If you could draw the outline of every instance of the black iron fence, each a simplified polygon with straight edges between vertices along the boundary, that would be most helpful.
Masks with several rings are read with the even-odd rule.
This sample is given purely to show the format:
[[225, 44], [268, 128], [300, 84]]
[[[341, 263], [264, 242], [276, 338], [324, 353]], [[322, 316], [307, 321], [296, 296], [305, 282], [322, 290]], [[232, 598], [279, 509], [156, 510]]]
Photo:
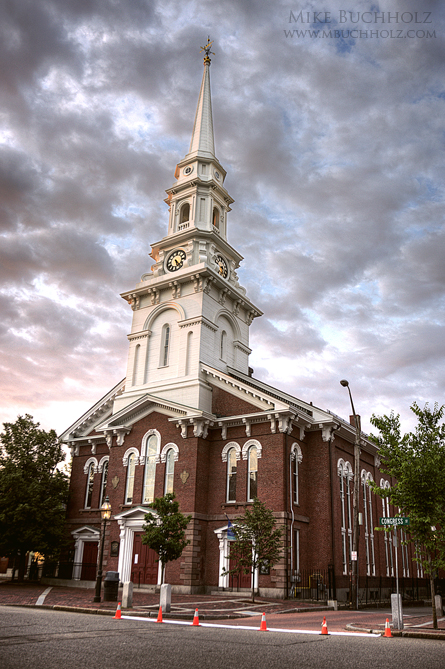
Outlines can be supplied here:
[[[337, 579], [337, 588], [332, 567], [323, 569], [317, 568], [302, 570], [294, 574], [288, 596], [298, 599], [316, 601], [325, 601], [329, 599], [337, 599], [337, 591], [340, 587], [343, 596], [339, 595], [342, 599], [348, 600], [350, 584], [343, 576]], [[359, 576], [358, 583], [359, 601], [361, 605], [386, 603], [390, 600], [390, 594], [396, 592], [396, 579], [392, 577], [381, 577]], [[404, 602], [417, 601], [430, 598], [430, 588], [429, 579], [414, 577], [399, 578], [399, 591]], [[445, 596], [445, 579], [435, 579], [435, 591]]]
[[333, 590], [332, 573], [330, 569], [325, 569], [308, 569], [300, 571], [295, 574], [290, 593], [290, 596], [304, 600], [324, 601], [333, 598]]
[[53, 562], [45, 562], [43, 566], [42, 573], [42, 577], [65, 579], [69, 580], [73, 579], [78, 580], [87, 580], [92, 581], [96, 580], [97, 563]]
[[[359, 576], [358, 583], [359, 588], [358, 592], [359, 596], [359, 601], [361, 604], [386, 603], [390, 600], [390, 594], [396, 592], [397, 585], [395, 577], [379, 577]], [[430, 584], [429, 579], [416, 577], [404, 577], [399, 579], [399, 592], [404, 602], [415, 602], [430, 598]], [[435, 579], [435, 592], [443, 592], [441, 585], [444, 579]]]

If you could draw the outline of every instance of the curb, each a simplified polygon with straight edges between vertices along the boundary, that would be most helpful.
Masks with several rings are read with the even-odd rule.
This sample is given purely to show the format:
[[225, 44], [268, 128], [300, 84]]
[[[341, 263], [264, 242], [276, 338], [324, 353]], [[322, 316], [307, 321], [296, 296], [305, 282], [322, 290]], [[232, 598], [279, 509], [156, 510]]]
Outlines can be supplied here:
[[[2, 603], [0, 606], [7, 607], [35, 608], [49, 610], [98, 615], [111, 616], [115, 615], [115, 609], [101, 609], [63, 605], [58, 604], [52, 605], [41, 605], [37, 606], [33, 604]], [[203, 611], [199, 613], [200, 620], [217, 620], [240, 619], [240, 615], [226, 614], [219, 614], [211, 615]], [[150, 618], [157, 618], [159, 612], [155, 611], [142, 611], [131, 609], [123, 609], [125, 615]], [[163, 619], [174, 619], [193, 621], [193, 613], [169, 612], [171, 613], [163, 613]]]
[[[392, 636], [395, 637], [416, 638], [421, 639], [445, 640], [445, 632], [436, 632], [432, 631], [431, 633], [419, 631], [395, 630], [391, 630]], [[383, 637], [383, 631], [360, 627], [356, 625], [352, 624], [347, 624], [346, 629], [350, 631], [364, 632], [368, 632], [370, 634], [377, 634]]]
[[353, 624], [347, 624], [345, 627], [346, 630], [356, 632], [360, 632], [383, 636], [383, 631], [380, 629], [373, 629], [361, 627], [358, 626]]

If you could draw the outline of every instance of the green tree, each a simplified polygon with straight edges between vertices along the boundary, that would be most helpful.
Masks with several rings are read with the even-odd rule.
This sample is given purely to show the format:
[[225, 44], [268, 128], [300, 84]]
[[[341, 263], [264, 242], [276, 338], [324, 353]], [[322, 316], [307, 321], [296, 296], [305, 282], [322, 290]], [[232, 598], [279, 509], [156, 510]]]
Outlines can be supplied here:
[[434, 405], [434, 409], [430, 409], [427, 403], [423, 410], [415, 403], [410, 407], [418, 421], [414, 431], [402, 435], [399, 415], [372, 416], [370, 423], [380, 431], [378, 436], [371, 435], [370, 439], [377, 445], [382, 463], [381, 470], [396, 480], [390, 488], [380, 488], [374, 484], [374, 491], [382, 497], [389, 497], [391, 503], [401, 509], [401, 514], [410, 518], [410, 525], [406, 526], [407, 540], [415, 544], [417, 558], [430, 578], [434, 628], [437, 628], [436, 610], [434, 603], [434, 578], [438, 569], [445, 569], [445, 425], [441, 422], [444, 414], [444, 406]]
[[145, 516], [146, 523], [143, 528], [145, 532], [142, 537], [142, 543], [147, 545], [158, 553], [162, 567], [161, 584], [164, 584], [164, 577], [165, 567], [168, 562], [178, 559], [190, 541], [185, 539], [185, 530], [193, 516], [185, 516], [179, 512], [179, 504], [175, 499], [174, 493], [168, 493], [163, 497], [155, 499], [151, 507], [157, 514], [147, 513]]
[[15, 423], [3, 423], [4, 430], [0, 435], [0, 554], [14, 558], [19, 566], [19, 579], [23, 578], [26, 554], [31, 551], [37, 552], [45, 556], [50, 556], [58, 553], [64, 534], [66, 505], [68, 494], [68, 476], [57, 467], [64, 460], [65, 456], [54, 429], [48, 432], [39, 429], [39, 423], [34, 423], [32, 416], [27, 415], [18, 417]]
[[252, 509], [246, 509], [245, 514], [233, 521], [233, 529], [236, 539], [230, 542], [230, 557], [236, 566], [228, 570], [224, 570], [222, 574], [237, 574], [242, 571], [246, 574], [250, 573], [252, 577], [252, 602], [255, 602], [255, 592], [254, 577], [257, 570], [271, 568], [280, 560], [282, 553], [282, 538], [283, 534], [280, 528], [275, 529], [276, 522], [272, 511], [268, 508], [258, 498], [254, 498]]

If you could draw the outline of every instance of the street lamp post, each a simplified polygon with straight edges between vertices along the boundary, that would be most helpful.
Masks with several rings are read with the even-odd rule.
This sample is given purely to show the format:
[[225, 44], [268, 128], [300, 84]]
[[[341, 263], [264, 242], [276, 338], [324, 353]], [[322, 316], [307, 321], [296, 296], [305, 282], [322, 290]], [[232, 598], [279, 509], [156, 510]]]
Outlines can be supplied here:
[[356, 414], [352, 397], [348, 381], [343, 379], [339, 382], [343, 387], [347, 387], [349, 394], [356, 432], [354, 446], [354, 477], [353, 500], [353, 540], [352, 551], [356, 559], [352, 561], [351, 605], [358, 610], [358, 560], [359, 538], [359, 507], [360, 473], [360, 438], [361, 434], [360, 417]]
[[93, 601], [97, 603], [101, 601], [102, 570], [103, 557], [104, 549], [104, 545], [106, 522], [110, 519], [111, 515], [111, 506], [108, 495], [107, 495], [105, 500], [101, 507], [101, 516], [103, 521], [102, 524], [100, 542], [99, 559], [97, 575], [96, 582], [95, 595]]

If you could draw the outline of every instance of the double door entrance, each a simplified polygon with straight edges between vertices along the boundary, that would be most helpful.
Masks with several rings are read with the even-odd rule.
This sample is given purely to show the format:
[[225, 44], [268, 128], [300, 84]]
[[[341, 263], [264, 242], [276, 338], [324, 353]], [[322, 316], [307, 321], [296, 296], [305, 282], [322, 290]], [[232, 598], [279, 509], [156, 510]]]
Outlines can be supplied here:
[[84, 542], [82, 563], [80, 579], [84, 580], [93, 581], [96, 579], [97, 564], [98, 546], [98, 542], [89, 541]]
[[[229, 588], [232, 588], [234, 590], [243, 589], [247, 589], [251, 588], [252, 581], [251, 578], [251, 573], [245, 573], [243, 569], [237, 572], [237, 573], [229, 575]], [[236, 560], [232, 556], [229, 559], [229, 570], [235, 569], [238, 565]]]
[[152, 549], [142, 543], [142, 532], [134, 532], [132, 563], [131, 566], [131, 581], [136, 585], [146, 584], [153, 585], [157, 584], [158, 578], [159, 562], [157, 562], [158, 554]]

